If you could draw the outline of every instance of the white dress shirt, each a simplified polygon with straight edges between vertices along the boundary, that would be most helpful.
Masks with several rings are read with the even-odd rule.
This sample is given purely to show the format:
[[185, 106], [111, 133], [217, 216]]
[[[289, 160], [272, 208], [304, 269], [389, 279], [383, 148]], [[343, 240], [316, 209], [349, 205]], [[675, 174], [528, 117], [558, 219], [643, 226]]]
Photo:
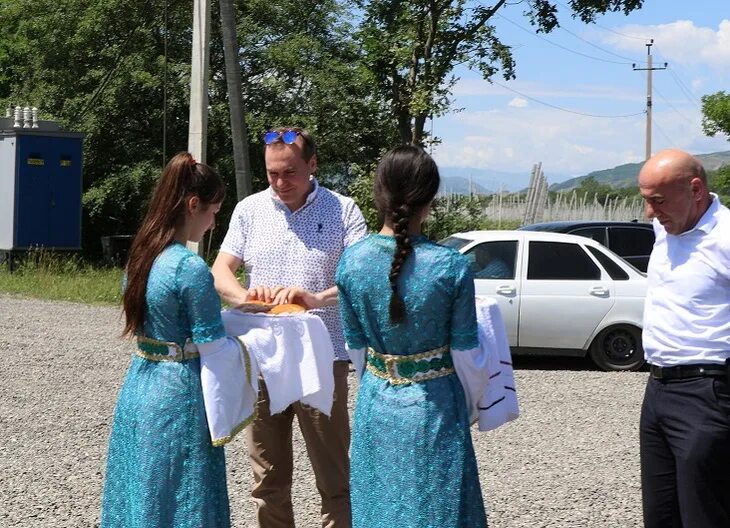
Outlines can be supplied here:
[[711, 205], [693, 228], [679, 235], [668, 234], [658, 221], [654, 220], [656, 239], [648, 267], [648, 286], [644, 312], [643, 344], [647, 361], [652, 364], [662, 366], [702, 363], [723, 363], [730, 355], [730, 210], [721, 204], [717, 196], [713, 193]]

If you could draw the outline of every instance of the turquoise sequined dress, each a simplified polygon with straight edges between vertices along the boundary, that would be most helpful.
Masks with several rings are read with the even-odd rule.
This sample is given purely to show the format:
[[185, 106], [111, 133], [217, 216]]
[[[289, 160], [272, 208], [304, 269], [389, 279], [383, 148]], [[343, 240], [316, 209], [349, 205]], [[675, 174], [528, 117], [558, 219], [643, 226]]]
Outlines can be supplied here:
[[[224, 452], [222, 447], [214, 448], [211, 443], [202, 396], [199, 358], [176, 361], [152, 361], [134, 354], [119, 395], [112, 427], [102, 505], [101, 528], [225, 528], [230, 527]], [[213, 285], [213, 279], [205, 262], [180, 244], [174, 242], [159, 255], [152, 267], [147, 285], [144, 336], [158, 340], [176, 343], [182, 347], [188, 338], [195, 343], [210, 342], [225, 336], [220, 314], [220, 302]]]
[[[354, 528], [483, 528], [487, 525], [463, 388], [456, 374], [406, 385], [393, 384], [366, 369], [361, 379], [354, 415], [351, 449], [351, 497]], [[389, 322], [390, 285], [388, 280], [395, 244], [394, 237], [371, 235], [345, 251], [338, 267], [336, 279], [340, 294], [340, 304], [346, 341], [351, 349], [370, 347], [380, 354], [411, 355], [433, 350], [448, 344], [453, 354], [478, 347], [473, 280], [466, 259], [453, 250], [428, 241], [424, 236], [411, 237], [414, 250], [403, 265], [399, 279], [399, 290], [406, 304], [407, 320], [399, 326]]]

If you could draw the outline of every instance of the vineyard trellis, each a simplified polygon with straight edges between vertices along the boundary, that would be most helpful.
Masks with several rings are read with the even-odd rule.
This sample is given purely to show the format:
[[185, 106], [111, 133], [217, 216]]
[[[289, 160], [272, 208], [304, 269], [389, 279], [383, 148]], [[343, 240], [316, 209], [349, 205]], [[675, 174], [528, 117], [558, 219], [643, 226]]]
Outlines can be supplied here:
[[[484, 201], [484, 216], [495, 222], [500, 229], [503, 224], [510, 226], [518, 223], [525, 225], [538, 222], [559, 221], [633, 221], [646, 222], [643, 201], [640, 196], [606, 197], [600, 201], [597, 194], [580, 193], [576, 189], [566, 192], [548, 193], [549, 184], [542, 170], [542, 163], [537, 163], [533, 167], [529, 186], [526, 193], [511, 193], [500, 191], [486, 197], [470, 192], [471, 198]], [[455, 197], [447, 197], [447, 202], [453, 200]]]

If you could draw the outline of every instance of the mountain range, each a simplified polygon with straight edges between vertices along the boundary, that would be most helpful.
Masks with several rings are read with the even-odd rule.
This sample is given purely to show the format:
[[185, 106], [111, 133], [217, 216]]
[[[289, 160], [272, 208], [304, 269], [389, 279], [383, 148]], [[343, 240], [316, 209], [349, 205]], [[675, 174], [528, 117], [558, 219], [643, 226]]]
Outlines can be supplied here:
[[[554, 191], [569, 190], [579, 186], [581, 181], [589, 177], [593, 177], [597, 182], [610, 185], [614, 187], [627, 187], [636, 185], [636, 179], [643, 162], [641, 163], [633, 163], [620, 165], [611, 169], [606, 169], [592, 172], [586, 175], [569, 179], [565, 181], [551, 185], [550, 190]], [[702, 163], [706, 171], [713, 171], [724, 165], [730, 165], [730, 151], [702, 154], [694, 156]]]
[[[484, 169], [461, 167], [439, 167], [441, 182], [440, 193], [469, 194], [471, 185], [471, 192], [481, 194], [489, 194], [499, 191], [516, 192], [529, 186], [531, 174], [529, 170], [524, 173], [517, 173]], [[570, 177], [569, 175], [552, 173], [546, 174], [548, 181], [564, 181]]]
[[[481, 194], [490, 194], [499, 190], [514, 192], [522, 190], [529, 186], [530, 173], [513, 173], [461, 167], [440, 167], [442, 184], [440, 189], [441, 193], [469, 194], [471, 187], [471, 192]], [[615, 187], [623, 187], [635, 185], [637, 176], [643, 162], [623, 164], [613, 168], [600, 170], [576, 177], [553, 173], [544, 170], [548, 182], [557, 182], [550, 185], [550, 190], [557, 191], [566, 191], [579, 186], [581, 181], [592, 176], [597, 182]], [[707, 171], [712, 171], [724, 165], [730, 165], [730, 151], [696, 155]]]

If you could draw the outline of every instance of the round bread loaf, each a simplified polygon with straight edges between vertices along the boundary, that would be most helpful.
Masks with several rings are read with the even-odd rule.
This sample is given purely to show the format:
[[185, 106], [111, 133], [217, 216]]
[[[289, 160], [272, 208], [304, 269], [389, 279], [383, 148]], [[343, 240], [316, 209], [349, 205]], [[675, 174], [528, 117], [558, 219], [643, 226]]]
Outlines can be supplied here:
[[278, 314], [303, 312], [307, 310], [302, 305], [287, 303], [289, 304], [280, 304], [270, 309], [267, 313], [274, 315]]

